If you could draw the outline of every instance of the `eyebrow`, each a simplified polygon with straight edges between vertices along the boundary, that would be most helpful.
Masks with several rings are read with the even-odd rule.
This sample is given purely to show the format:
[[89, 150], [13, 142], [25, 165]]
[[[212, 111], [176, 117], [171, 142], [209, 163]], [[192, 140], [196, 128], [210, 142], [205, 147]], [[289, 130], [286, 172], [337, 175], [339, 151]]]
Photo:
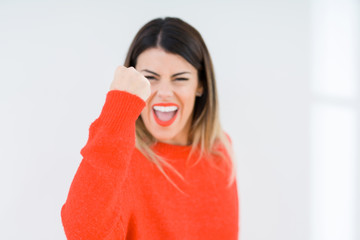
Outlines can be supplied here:
[[[189, 72], [183, 71], [185, 72], [181, 72], [173, 74], [171, 77], [173, 77], [184, 74], [192, 74]], [[144, 69], [140, 71], [144, 71], [155, 75], [159, 77], [160, 75], [159, 74], [154, 72], [147, 69]]]

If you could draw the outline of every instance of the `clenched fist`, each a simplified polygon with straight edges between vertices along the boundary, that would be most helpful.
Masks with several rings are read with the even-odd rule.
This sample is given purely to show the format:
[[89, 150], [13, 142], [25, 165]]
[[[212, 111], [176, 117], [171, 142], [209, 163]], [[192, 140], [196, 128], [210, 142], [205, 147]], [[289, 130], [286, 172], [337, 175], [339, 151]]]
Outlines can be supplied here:
[[129, 68], [123, 66], [119, 66], [116, 70], [114, 75], [114, 79], [112, 83], [111, 82], [110, 90], [119, 90], [128, 92], [138, 96], [144, 100], [145, 102], [151, 93], [151, 90], [149, 80], [146, 78], [133, 67], [129, 67]]

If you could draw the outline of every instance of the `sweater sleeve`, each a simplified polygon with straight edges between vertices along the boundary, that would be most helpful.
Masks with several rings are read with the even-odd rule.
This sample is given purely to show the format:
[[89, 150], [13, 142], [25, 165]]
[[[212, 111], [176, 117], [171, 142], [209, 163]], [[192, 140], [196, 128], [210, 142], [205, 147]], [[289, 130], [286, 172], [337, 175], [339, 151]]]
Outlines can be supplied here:
[[81, 151], [82, 159], [74, 178], [71, 184], [67, 199], [61, 210], [61, 216], [64, 229], [67, 239], [71, 240], [88, 239], [105, 239], [114, 229], [122, 218], [123, 210], [128, 206], [122, 206], [122, 200], [126, 197], [122, 189], [122, 185], [125, 180], [128, 168], [135, 145], [135, 122], [146, 103], [140, 98], [134, 95], [124, 91], [112, 90], [107, 93], [106, 99], [100, 115], [90, 126], [88, 141]]

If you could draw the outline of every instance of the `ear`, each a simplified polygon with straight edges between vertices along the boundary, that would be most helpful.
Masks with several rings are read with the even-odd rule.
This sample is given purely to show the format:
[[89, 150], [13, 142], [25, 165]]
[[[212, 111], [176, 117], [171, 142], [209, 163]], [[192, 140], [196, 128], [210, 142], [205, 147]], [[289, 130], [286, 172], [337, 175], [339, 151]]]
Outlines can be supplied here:
[[197, 97], [201, 97], [203, 94], [203, 86], [201, 85], [199, 85], [196, 91], [196, 95]]

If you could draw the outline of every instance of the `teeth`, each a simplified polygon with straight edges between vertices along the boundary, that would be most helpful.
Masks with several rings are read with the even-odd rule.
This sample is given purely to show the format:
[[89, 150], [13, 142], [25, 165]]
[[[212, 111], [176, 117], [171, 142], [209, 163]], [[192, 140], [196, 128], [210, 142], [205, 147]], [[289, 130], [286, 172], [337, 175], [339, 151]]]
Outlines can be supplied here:
[[167, 106], [169, 107], [161, 106], [154, 106], [153, 109], [157, 111], [165, 112], [169, 112], [176, 111], [178, 108], [175, 106]]

